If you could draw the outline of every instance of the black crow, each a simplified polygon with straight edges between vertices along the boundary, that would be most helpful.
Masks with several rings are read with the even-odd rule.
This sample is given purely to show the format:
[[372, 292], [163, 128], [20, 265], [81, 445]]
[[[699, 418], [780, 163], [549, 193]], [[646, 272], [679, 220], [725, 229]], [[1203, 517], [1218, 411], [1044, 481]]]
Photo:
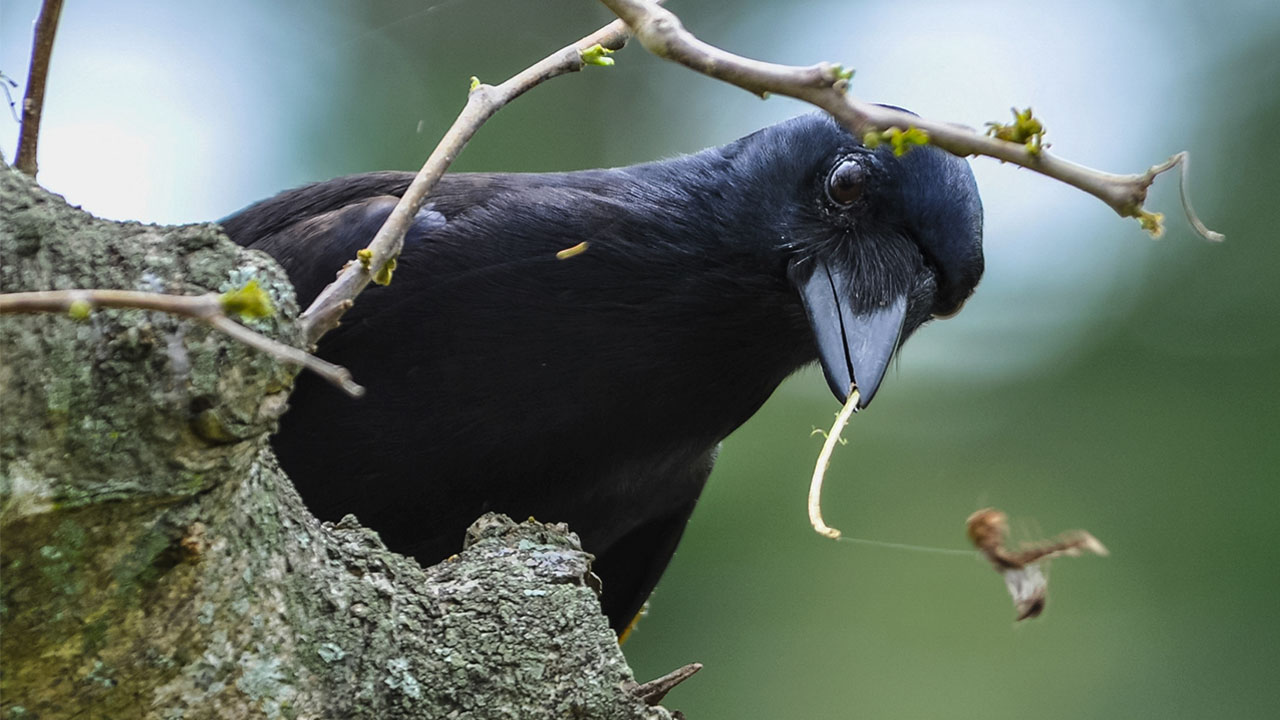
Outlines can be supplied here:
[[[568, 523], [595, 556], [604, 610], [617, 630], [637, 613], [667, 566], [711, 469], [720, 441], [751, 416], [789, 373], [818, 359], [833, 393], [842, 401], [856, 382], [864, 405], [872, 400], [896, 348], [928, 319], [956, 312], [982, 275], [982, 209], [967, 162], [928, 146], [897, 157], [885, 147], [871, 150], [825, 115], [804, 115], [693, 155], [623, 168], [540, 174], [457, 174], [444, 177], [408, 236], [391, 285], [366, 289], [339, 327], [320, 341], [319, 355], [349, 368], [369, 392], [355, 402], [312, 376], [301, 375], [274, 442], [280, 461], [315, 514], [326, 520], [353, 513], [395, 549], [430, 565], [459, 550], [465, 527], [485, 511]], [[305, 306], [371, 238], [411, 179], [410, 173], [382, 172], [340, 178], [284, 192], [222, 222], [239, 244], [264, 250], [285, 266]], [[585, 251], [562, 260], [556, 254], [581, 243]]]

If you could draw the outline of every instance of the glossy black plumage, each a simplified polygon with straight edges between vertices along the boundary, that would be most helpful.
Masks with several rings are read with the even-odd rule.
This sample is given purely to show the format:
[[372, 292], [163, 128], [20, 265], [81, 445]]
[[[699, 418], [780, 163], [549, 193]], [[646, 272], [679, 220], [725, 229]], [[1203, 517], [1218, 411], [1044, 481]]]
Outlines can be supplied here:
[[[719, 441], [753, 414], [787, 374], [819, 357], [839, 398], [853, 380], [874, 394], [882, 370], [869, 371], [932, 315], [950, 313], [969, 295], [981, 274], [981, 208], [967, 163], [928, 147], [895, 159], [886, 149], [869, 151], [824, 115], [803, 116], [695, 155], [619, 169], [549, 174], [466, 174], [446, 176], [410, 232], [391, 286], [367, 289], [337, 329], [322, 340], [319, 354], [350, 369], [369, 392], [358, 402], [303, 374], [273, 444], [312, 511], [328, 520], [353, 512], [393, 547], [429, 565], [459, 550], [464, 528], [485, 510], [569, 523], [597, 559], [605, 610], [615, 628], [625, 625], [651, 591], [672, 553], [706, 479]], [[405, 173], [372, 173], [307, 186], [259, 203], [223, 222], [236, 242], [268, 251], [288, 269], [304, 306], [370, 238], [412, 176]], [[856, 199], [843, 206], [827, 194], [828, 178], [840, 162], [857, 163]], [[585, 240], [587, 251], [563, 261], [555, 253]], [[859, 344], [860, 327], [877, 337]]]

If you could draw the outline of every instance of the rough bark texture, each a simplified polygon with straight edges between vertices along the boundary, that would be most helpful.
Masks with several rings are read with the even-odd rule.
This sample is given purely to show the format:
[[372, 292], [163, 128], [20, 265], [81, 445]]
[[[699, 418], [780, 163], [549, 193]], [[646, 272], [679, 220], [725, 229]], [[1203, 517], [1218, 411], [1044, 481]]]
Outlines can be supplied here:
[[[154, 312], [98, 310], [87, 321], [46, 314], [0, 318], [0, 718], [668, 718], [636, 697], [632, 675], [599, 608], [589, 575], [589, 558], [566, 528], [489, 516], [472, 526], [466, 551], [430, 569], [386, 550], [376, 535], [349, 517], [336, 525], [320, 524], [306, 511], [264, 441], [285, 406], [293, 371], [193, 321]], [[178, 293], [225, 291], [256, 277], [281, 310], [253, 327], [287, 343], [297, 339], [293, 293], [281, 271], [264, 255], [240, 250], [211, 225], [162, 227], [97, 220], [46, 193], [0, 162], [0, 288], [4, 291], [104, 287]]]

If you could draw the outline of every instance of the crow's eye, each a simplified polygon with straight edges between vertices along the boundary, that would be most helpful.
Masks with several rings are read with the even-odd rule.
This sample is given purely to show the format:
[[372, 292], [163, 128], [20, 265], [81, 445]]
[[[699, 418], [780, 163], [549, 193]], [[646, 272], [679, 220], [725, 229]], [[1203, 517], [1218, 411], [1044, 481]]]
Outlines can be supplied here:
[[859, 198], [862, 194], [867, 174], [866, 168], [856, 159], [846, 158], [837, 163], [828, 176], [826, 185], [829, 198], [834, 202], [841, 205], [850, 205]]

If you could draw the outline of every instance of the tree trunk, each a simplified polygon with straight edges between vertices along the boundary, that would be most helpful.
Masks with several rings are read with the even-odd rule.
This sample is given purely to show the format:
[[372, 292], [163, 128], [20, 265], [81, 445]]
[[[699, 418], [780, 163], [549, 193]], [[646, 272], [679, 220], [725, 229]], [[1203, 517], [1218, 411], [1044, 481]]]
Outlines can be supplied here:
[[[670, 718], [668, 711], [646, 705], [599, 607], [587, 556], [567, 528], [488, 515], [474, 525], [460, 554], [428, 569], [389, 551], [351, 516], [334, 525], [313, 519], [276, 463], [266, 439], [285, 407], [294, 371], [198, 322], [149, 310], [95, 310], [86, 320], [52, 314], [0, 316], [0, 643], [0, 718], [596, 718]], [[281, 270], [266, 255], [237, 248], [213, 225], [164, 227], [96, 220], [0, 163], [0, 287], [4, 292], [78, 288], [114, 288], [182, 294], [228, 291], [256, 278], [278, 310], [251, 327], [285, 342], [298, 342], [294, 294]]]

